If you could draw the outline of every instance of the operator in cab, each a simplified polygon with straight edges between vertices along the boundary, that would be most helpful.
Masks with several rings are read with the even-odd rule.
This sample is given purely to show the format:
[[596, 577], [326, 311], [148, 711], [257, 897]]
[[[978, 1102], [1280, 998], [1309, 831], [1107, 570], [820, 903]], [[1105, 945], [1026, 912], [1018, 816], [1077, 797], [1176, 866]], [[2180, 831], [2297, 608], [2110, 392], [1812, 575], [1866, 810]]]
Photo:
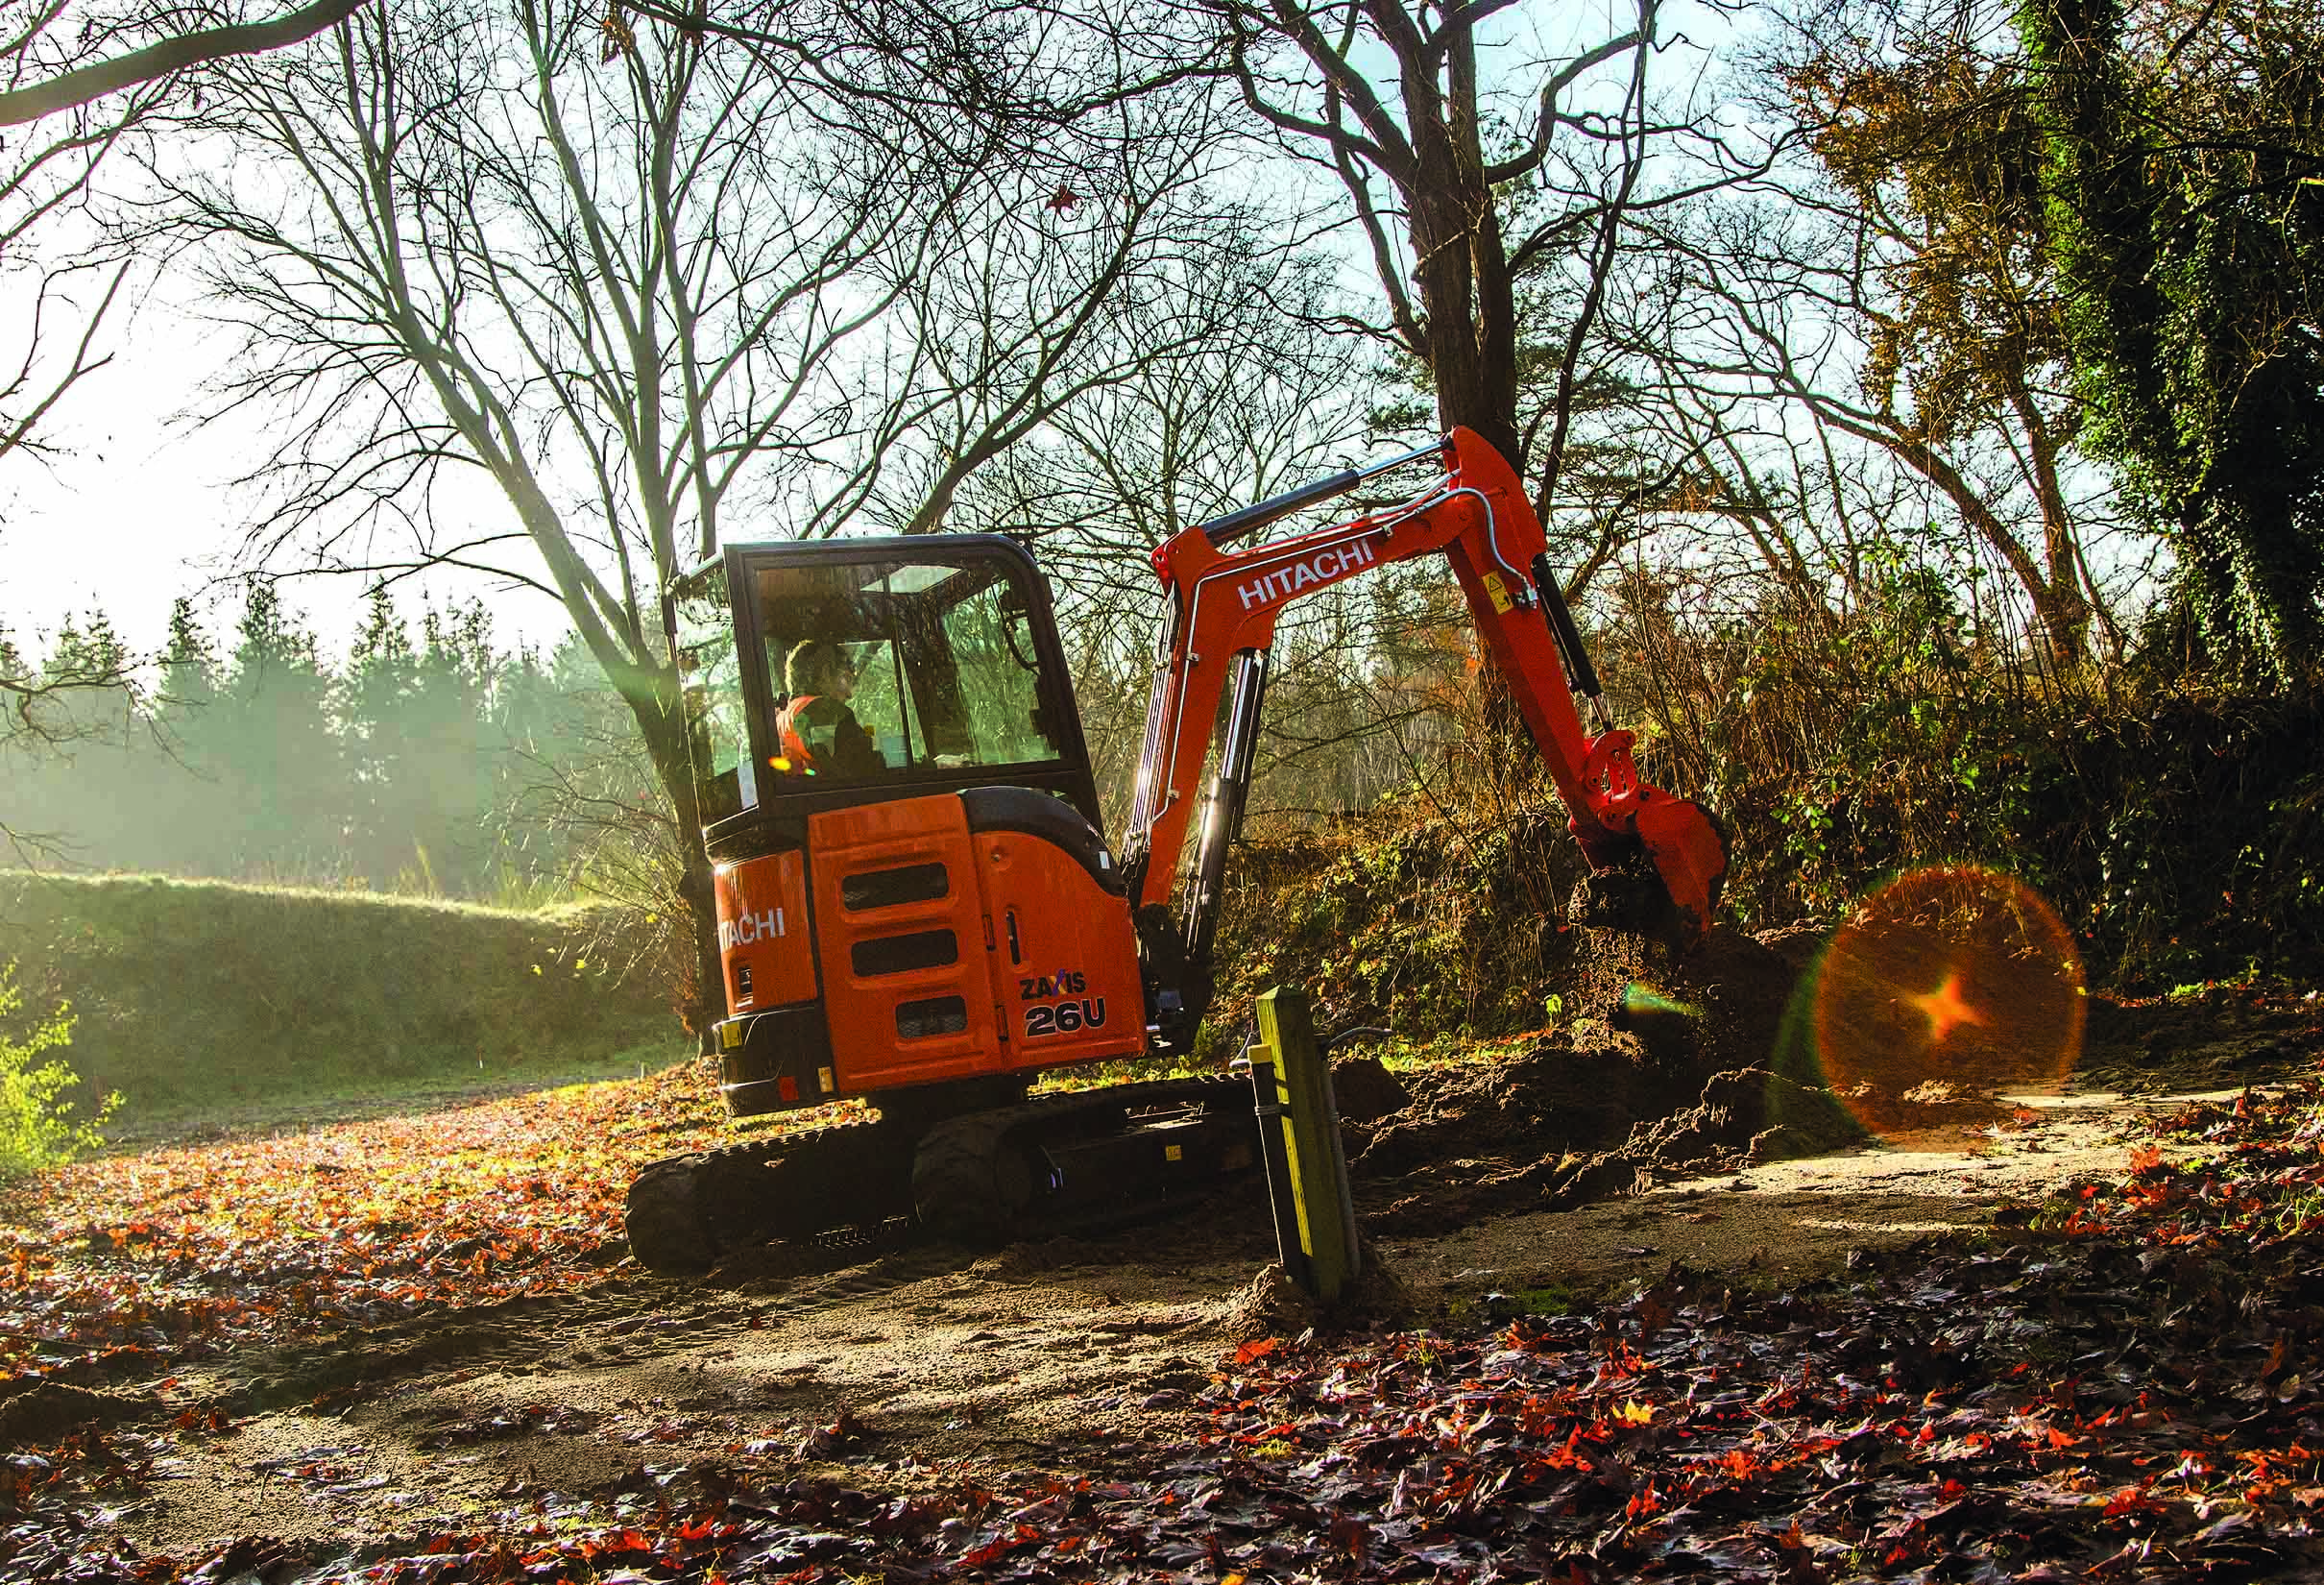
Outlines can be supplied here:
[[871, 737], [848, 705], [857, 682], [853, 664], [840, 645], [830, 640], [809, 639], [794, 646], [785, 660], [785, 681], [789, 699], [778, 716], [780, 735], [792, 773], [851, 778], [872, 777], [888, 768]]

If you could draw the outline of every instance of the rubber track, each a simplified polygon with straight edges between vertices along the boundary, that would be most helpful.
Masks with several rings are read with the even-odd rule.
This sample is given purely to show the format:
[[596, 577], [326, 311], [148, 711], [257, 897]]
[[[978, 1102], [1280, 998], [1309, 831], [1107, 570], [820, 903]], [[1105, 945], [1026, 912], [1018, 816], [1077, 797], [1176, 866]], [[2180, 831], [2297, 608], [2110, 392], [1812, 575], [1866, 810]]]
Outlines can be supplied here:
[[[642, 1265], [670, 1274], [704, 1270], [734, 1250], [781, 1238], [801, 1241], [853, 1226], [873, 1227], [909, 1209], [898, 1197], [908, 1174], [910, 1138], [886, 1119], [853, 1119], [809, 1132], [738, 1144], [650, 1163], [630, 1185], [625, 1222], [633, 1252]], [[882, 1196], [884, 1179], [891, 1191]]]

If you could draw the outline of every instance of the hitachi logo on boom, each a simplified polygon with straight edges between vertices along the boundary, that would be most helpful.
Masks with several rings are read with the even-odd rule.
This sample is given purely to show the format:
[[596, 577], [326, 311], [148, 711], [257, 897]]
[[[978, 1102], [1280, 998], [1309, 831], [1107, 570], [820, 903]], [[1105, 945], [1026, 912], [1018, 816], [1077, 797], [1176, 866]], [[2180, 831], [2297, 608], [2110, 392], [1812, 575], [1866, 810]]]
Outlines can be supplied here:
[[764, 910], [755, 914], [746, 912], [734, 921], [720, 921], [718, 931], [721, 950], [781, 938], [786, 934], [783, 910], [779, 909]]
[[1319, 551], [1304, 561], [1278, 568], [1239, 586], [1237, 591], [1243, 609], [1247, 610], [1286, 597], [1305, 587], [1320, 583], [1374, 563], [1373, 548], [1365, 540]]

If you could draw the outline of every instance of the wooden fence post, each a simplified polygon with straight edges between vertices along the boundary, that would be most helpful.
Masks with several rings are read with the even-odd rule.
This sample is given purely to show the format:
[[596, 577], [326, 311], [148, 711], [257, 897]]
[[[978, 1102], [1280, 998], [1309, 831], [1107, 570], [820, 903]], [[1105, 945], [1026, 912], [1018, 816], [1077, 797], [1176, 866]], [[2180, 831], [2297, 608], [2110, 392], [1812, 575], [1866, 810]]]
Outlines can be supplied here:
[[1315, 1036], [1308, 996], [1296, 988], [1279, 987], [1256, 998], [1260, 1047], [1250, 1054], [1282, 1256], [1287, 1272], [1318, 1301], [1330, 1305], [1361, 1272], [1347, 1168], [1325, 1054]]

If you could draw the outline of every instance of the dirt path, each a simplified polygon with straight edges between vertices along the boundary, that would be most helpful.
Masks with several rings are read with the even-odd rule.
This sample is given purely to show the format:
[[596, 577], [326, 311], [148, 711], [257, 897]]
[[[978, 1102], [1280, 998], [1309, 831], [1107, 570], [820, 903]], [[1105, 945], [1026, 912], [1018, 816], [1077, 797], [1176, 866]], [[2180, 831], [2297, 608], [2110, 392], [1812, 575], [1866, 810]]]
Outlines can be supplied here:
[[[1251, 1323], [1236, 1302], [1273, 1251], [1261, 1207], [1227, 1203], [1187, 1225], [976, 1256], [951, 1249], [908, 1250], [802, 1279], [771, 1275], [718, 1288], [615, 1273], [576, 1297], [444, 1314], [307, 1351], [236, 1356], [182, 1375], [166, 1396], [173, 1408], [223, 1410], [224, 1428], [171, 1433], [154, 1482], [102, 1521], [145, 1550], [188, 1555], [232, 1536], [267, 1535], [301, 1544], [492, 1529], [542, 1493], [634, 1489], [647, 1502], [669, 1473], [697, 1460], [840, 1475], [850, 1485], [901, 1492], [973, 1474], [1103, 1468], [1114, 1447], [1192, 1432], [1191, 1398]], [[1571, 1210], [1497, 1215], [1440, 1236], [1385, 1238], [1378, 1255], [1413, 1289], [1424, 1316], [1505, 1305], [1539, 1308], [1657, 1276], [1672, 1261], [1733, 1274], [1738, 1282], [1788, 1283], [1854, 1251], [1988, 1224], [1997, 1208], [2088, 1173], [2119, 1174], [2131, 1113], [2176, 1101], [2094, 1094], [2032, 1103], [2024, 1126], [1937, 1150], [1867, 1149], [1671, 1183], [1643, 1195]]]

